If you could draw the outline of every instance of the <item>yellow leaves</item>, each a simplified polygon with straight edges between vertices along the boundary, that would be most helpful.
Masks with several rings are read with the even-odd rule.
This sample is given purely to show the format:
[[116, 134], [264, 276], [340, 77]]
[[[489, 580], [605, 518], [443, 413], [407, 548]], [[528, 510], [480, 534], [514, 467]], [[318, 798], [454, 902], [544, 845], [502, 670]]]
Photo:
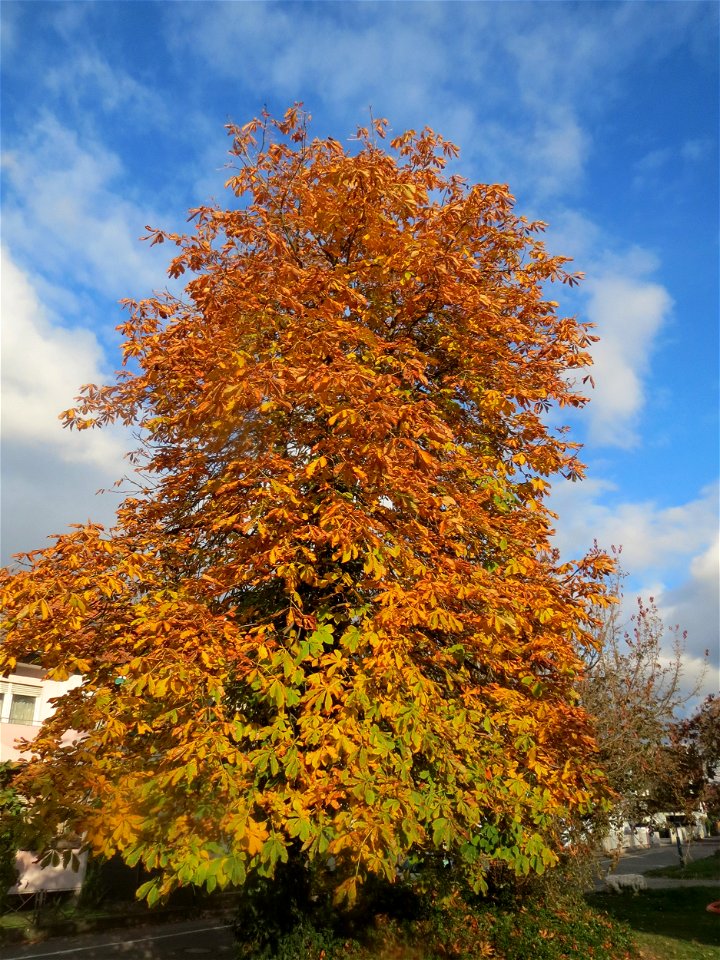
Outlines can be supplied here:
[[378, 551], [373, 551], [366, 555], [363, 566], [364, 573], [376, 580], [380, 580], [387, 574], [387, 569]]
[[244, 838], [248, 852], [252, 856], [260, 853], [268, 837], [268, 831], [267, 827], [264, 823], [258, 822], [249, 817], [247, 821]]
[[512, 576], [518, 575], [522, 576], [528, 573], [532, 570], [533, 565], [532, 561], [528, 558], [520, 556], [516, 556], [511, 558], [505, 566], [505, 574]]
[[510, 416], [515, 410], [514, 404], [498, 390], [488, 389], [483, 392], [480, 400], [480, 404], [483, 409], [494, 415], [504, 416], [502, 417]]
[[450, 612], [440, 609], [434, 609], [426, 616], [425, 621], [431, 629], [438, 629], [452, 633], [456, 633], [462, 631], [463, 627], [463, 622]]
[[356, 545], [353, 544], [343, 547], [340, 557], [342, 563], [346, 563], [357, 558], [359, 554], [359, 549]]
[[344, 905], [351, 908], [357, 899], [359, 880], [357, 876], [353, 876], [342, 881], [335, 889], [332, 902], [336, 905]]
[[288, 692], [285, 686], [279, 679], [274, 679], [267, 690], [267, 697], [272, 700], [279, 709], [282, 709], [285, 705], [287, 701], [287, 694]]
[[39, 614], [41, 620], [47, 620], [50, 616], [50, 610], [46, 601], [42, 597], [29, 603], [22, 607], [15, 615], [16, 622], [27, 618], [34, 616], [32, 615]]
[[328, 419], [328, 426], [335, 426], [337, 425], [343, 428], [351, 427], [357, 423], [360, 419], [358, 411], [348, 408], [343, 408], [332, 414]]

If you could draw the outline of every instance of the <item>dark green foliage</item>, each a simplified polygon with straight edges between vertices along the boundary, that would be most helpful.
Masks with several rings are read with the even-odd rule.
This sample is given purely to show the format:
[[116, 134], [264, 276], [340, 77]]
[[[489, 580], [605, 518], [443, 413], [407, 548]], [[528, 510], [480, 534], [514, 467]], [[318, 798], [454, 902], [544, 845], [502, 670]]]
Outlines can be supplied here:
[[304, 857], [294, 848], [286, 861], [277, 863], [273, 879], [256, 875], [245, 884], [235, 924], [235, 934], [239, 944], [240, 956], [260, 960], [272, 958], [312, 957], [324, 950], [328, 960], [332, 955], [330, 949], [336, 937], [332, 926], [338, 926], [339, 913], [333, 923], [327, 883], [324, 884], [317, 868], [311, 869]]
[[15, 866], [16, 854], [19, 848], [23, 818], [23, 803], [13, 785], [15, 770], [12, 764], [3, 761], [0, 765], [0, 909], [4, 909], [7, 903], [7, 890], [17, 882], [17, 871]]
[[501, 957], [505, 960], [626, 960], [637, 957], [627, 929], [605, 915], [590, 908], [579, 896], [548, 896], [526, 889], [523, 893], [499, 881], [492, 895], [485, 898], [450, 890], [449, 878], [437, 873], [434, 878], [413, 876], [413, 884], [374, 880], [365, 887], [358, 903], [349, 911], [336, 911], [322, 891], [323, 878], [305, 873], [296, 864], [279, 870], [274, 881], [257, 881], [243, 902], [236, 927], [240, 945], [239, 957], [257, 960], [380, 960], [392, 957], [425, 960], [479, 960], [483, 957]]
[[331, 926], [318, 926], [306, 919], [300, 919], [296, 925], [276, 939], [274, 949], [267, 944], [259, 952], [250, 945], [246, 944], [240, 947], [240, 957], [256, 960], [319, 960], [361, 960], [362, 956], [358, 944], [348, 939], [343, 940], [334, 932]]

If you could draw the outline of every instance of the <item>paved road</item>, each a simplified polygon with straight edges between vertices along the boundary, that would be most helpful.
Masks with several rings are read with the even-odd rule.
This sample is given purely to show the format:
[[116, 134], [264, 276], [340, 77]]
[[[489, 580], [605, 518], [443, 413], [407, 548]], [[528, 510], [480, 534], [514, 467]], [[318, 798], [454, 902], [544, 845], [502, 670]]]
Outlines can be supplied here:
[[[677, 849], [674, 844], [665, 844], [648, 848], [624, 851], [614, 872], [619, 874], [640, 873], [659, 867], [672, 866], [678, 866], [680, 862]], [[688, 855], [688, 860], [698, 860], [711, 855], [720, 848], [720, 838], [710, 838], [690, 844]], [[600, 861], [605, 873], [613, 861], [607, 856]]]
[[126, 960], [182, 960], [207, 957], [231, 959], [234, 955], [233, 938], [229, 924], [216, 920], [207, 920], [177, 924], [117, 930], [101, 934], [92, 934], [48, 940], [34, 946], [15, 946], [0, 948], [0, 960], [91, 960], [110, 960], [117, 957]]

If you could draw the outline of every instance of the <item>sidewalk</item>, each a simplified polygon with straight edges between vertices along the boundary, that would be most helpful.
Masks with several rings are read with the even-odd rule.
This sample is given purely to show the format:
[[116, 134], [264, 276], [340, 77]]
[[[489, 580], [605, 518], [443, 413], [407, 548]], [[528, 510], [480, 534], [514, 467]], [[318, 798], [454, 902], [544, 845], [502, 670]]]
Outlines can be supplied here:
[[[648, 889], [669, 889], [698, 886], [720, 888], [720, 876], [716, 878], [706, 878], [686, 879], [667, 877], [644, 877], [646, 870], [679, 865], [679, 856], [675, 845], [664, 844], [646, 848], [624, 849], [616, 866], [612, 869], [613, 859], [607, 856], [600, 859], [599, 864], [604, 874], [618, 875], [637, 874], [643, 875]], [[720, 837], [711, 837], [691, 843], [687, 851], [688, 862], [694, 862], [711, 856], [720, 849]], [[603, 879], [596, 879], [594, 886], [595, 891], [603, 891], [605, 887]]]
[[690, 879], [662, 877], [645, 877], [647, 889], [671, 889], [687, 887], [712, 887], [720, 890], [720, 878], [706, 878]]

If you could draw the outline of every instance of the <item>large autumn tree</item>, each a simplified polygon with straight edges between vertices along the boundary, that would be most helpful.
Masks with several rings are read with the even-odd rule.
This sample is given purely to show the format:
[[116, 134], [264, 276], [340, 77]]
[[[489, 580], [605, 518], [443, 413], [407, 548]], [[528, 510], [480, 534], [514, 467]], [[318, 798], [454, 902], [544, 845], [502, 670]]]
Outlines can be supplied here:
[[[184, 236], [152, 229], [151, 240], [177, 247], [168, 274], [188, 279], [181, 298], [167, 293], [127, 305], [123, 370], [111, 386], [87, 386], [65, 422], [80, 429], [116, 421], [137, 427], [142, 444], [135, 456], [141, 490], [123, 500], [114, 530], [80, 526], [3, 574], [4, 670], [32, 650], [52, 678], [80, 672], [85, 683], [62, 698], [38, 737], [22, 785], [48, 835], [61, 822], [85, 836], [95, 850], [159, 872], [148, 891], [151, 901], [176, 885], [241, 883], [249, 873], [270, 874], [289, 855], [332, 866], [339, 896], [353, 898], [357, 882], [370, 872], [392, 878], [409, 855], [442, 851], [477, 889], [498, 860], [520, 874], [552, 865], [563, 821], [597, 802], [603, 790], [589, 725], [574, 691], [609, 561], [600, 554], [562, 565], [549, 546], [548, 476], [581, 472], [574, 444], [545, 424], [548, 409], [585, 403], [574, 384], [590, 362], [588, 325], [560, 315], [546, 291], [550, 282], [574, 283], [564, 258], [550, 256], [537, 236], [544, 226], [517, 215], [506, 186], [467, 183], [443, 169], [457, 149], [427, 128], [385, 141], [385, 121], [359, 131], [349, 150], [333, 139], [311, 140], [299, 107], [277, 122], [267, 116], [232, 127], [232, 205], [193, 210], [194, 232]], [[69, 743], [67, 729], [84, 732]]]

